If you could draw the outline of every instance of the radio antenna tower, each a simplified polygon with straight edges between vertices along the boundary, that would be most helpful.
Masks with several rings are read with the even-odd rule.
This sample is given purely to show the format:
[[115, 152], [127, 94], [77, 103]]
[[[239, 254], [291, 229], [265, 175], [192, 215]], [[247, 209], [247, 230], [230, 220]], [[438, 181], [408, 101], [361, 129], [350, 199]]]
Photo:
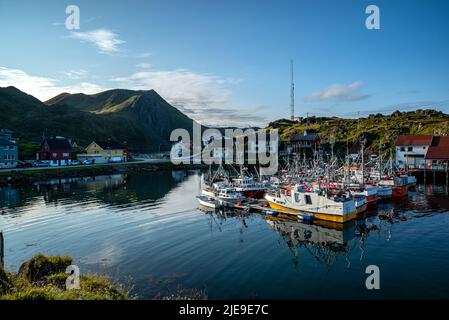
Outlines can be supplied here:
[[293, 65], [293, 61], [292, 59], [290, 64], [291, 78], [291, 87], [290, 98], [291, 98], [290, 105], [291, 119], [293, 122], [295, 118], [294, 113], [295, 104], [294, 103], [294, 76]]

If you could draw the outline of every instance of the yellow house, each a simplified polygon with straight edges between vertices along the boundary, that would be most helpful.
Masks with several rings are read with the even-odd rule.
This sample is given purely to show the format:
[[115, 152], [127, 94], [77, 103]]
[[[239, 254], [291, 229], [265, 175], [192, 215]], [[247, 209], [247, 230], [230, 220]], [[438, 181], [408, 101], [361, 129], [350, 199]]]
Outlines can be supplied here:
[[106, 141], [102, 141], [96, 142], [94, 141], [86, 147], [86, 154], [78, 155], [78, 159], [82, 158], [85, 159], [95, 159], [95, 162], [99, 163], [100, 162], [123, 162], [127, 160], [126, 149], [120, 144], [111, 140]]

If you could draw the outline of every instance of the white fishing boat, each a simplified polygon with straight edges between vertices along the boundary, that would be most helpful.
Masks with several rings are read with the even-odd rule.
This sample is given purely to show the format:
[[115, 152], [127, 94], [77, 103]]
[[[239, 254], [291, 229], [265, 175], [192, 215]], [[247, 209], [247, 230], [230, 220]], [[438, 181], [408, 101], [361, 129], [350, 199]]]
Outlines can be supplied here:
[[215, 194], [216, 192], [214, 188], [210, 186], [206, 186], [201, 189], [201, 193], [203, 196], [210, 197], [215, 197]]
[[201, 189], [201, 194], [208, 197], [215, 198], [217, 193], [219, 189], [227, 187], [227, 183], [224, 181], [220, 181], [218, 182], [211, 184], [213, 185], [203, 184], [203, 185]]
[[315, 219], [343, 223], [356, 218], [357, 213], [354, 199], [343, 196], [330, 196], [324, 193], [324, 191], [318, 192], [314, 192], [302, 185], [296, 185], [291, 189], [279, 189], [273, 192], [270, 192], [265, 195], [265, 199], [267, 200], [270, 207], [277, 210], [294, 213], [308, 213], [313, 214]]
[[246, 200], [246, 197], [244, 196], [233, 188], [229, 187], [221, 187], [221, 188], [217, 190], [215, 198], [221, 202], [233, 203], [233, 204]]
[[201, 195], [202, 196], [197, 196], [197, 197], [199, 204], [205, 207], [215, 209], [216, 207], [216, 200], [213, 198], [207, 196]]

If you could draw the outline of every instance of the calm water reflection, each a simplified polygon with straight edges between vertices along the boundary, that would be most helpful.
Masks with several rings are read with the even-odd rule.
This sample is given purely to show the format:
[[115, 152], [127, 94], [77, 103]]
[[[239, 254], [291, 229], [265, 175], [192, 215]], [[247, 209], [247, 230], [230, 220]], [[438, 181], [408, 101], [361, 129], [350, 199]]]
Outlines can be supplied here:
[[[83, 272], [105, 272], [123, 282], [131, 276], [135, 293], [144, 298], [152, 298], [158, 293], [172, 290], [179, 285], [206, 290], [211, 298], [449, 298], [449, 197], [444, 186], [419, 186], [405, 203], [397, 205], [389, 203], [381, 204], [377, 210], [343, 228], [327, 224], [309, 225], [285, 220], [265, 219], [257, 214], [207, 213], [198, 210], [195, 197], [200, 191], [200, 172], [175, 171], [140, 174], [101, 176], [89, 178], [39, 182], [31, 187], [17, 189], [7, 188], [0, 189], [0, 226], [5, 236], [5, 265], [10, 270], [16, 270], [22, 261], [37, 253], [71, 255]], [[372, 264], [379, 265], [381, 272], [381, 291], [369, 291], [365, 289], [365, 267]]]

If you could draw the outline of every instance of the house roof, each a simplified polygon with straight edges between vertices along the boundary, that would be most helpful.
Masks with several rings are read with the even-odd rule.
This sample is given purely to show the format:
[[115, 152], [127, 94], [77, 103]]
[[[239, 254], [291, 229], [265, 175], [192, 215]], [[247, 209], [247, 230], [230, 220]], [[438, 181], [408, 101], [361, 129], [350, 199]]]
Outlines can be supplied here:
[[313, 133], [308, 133], [310, 134], [296, 134], [292, 135], [289, 139], [290, 142], [299, 141], [313, 141], [319, 139], [319, 137], [317, 134]]
[[95, 141], [102, 149], [107, 150], [112, 150], [123, 149], [123, 145], [115, 141], [111, 140], [106, 140], [108, 141]]
[[49, 145], [50, 150], [63, 149], [72, 149], [72, 147], [69, 140], [65, 138], [59, 137], [55, 137], [53, 138], [45, 138], [42, 143], [48, 142], [46, 143]]
[[449, 136], [437, 136], [433, 138], [433, 140], [432, 144], [429, 148], [425, 157], [427, 159], [449, 159]]
[[402, 135], [397, 138], [396, 142], [396, 146], [429, 146], [431, 145], [433, 136], [431, 135]]

